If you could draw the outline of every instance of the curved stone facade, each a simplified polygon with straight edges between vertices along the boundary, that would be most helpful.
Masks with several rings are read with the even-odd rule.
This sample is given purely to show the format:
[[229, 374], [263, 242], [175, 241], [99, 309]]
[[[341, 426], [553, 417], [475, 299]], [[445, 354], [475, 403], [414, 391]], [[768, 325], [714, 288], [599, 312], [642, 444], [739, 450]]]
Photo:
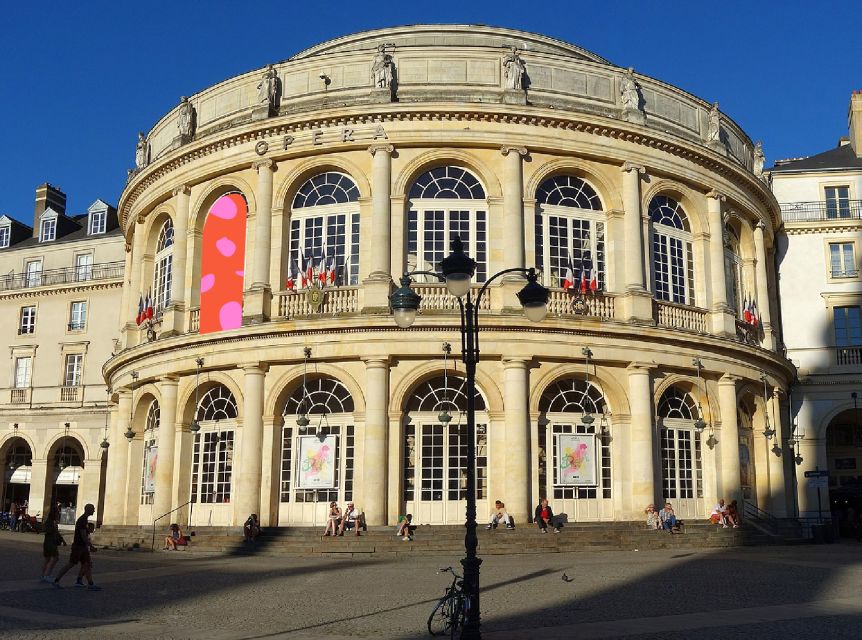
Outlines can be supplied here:
[[[230, 79], [191, 97], [146, 134], [146, 157], [132, 174], [118, 206], [129, 248], [123, 305], [124, 347], [103, 369], [115, 396], [114, 439], [125, 433], [130, 414], [135, 437], [125, 453], [112, 446], [109, 481], [105, 522], [145, 523], [173, 509], [196, 525], [238, 524], [254, 511], [266, 525], [323, 524], [330, 500], [357, 502], [370, 524], [394, 523], [406, 511], [429, 523], [463, 522], [466, 419], [456, 302], [441, 285], [417, 281], [423, 311], [411, 329], [397, 329], [387, 304], [394, 282], [405, 271], [434, 268], [458, 234], [479, 264], [474, 288], [505, 267], [536, 266], [552, 291], [549, 316], [537, 325], [525, 320], [515, 297], [522, 279], [495, 279], [480, 302], [479, 429], [479, 514], [500, 497], [521, 523], [544, 494], [573, 520], [637, 520], [648, 503], [668, 499], [684, 517], [704, 517], [716, 497], [745, 498], [779, 515], [787, 514], [786, 459], [762, 431], [786, 428], [781, 402], [792, 372], [771, 319], [777, 317], [772, 251], [779, 206], [752, 168], [752, 141], [717, 108], [668, 84], [621, 69], [584, 50], [543, 36], [487, 27], [417, 26], [362, 33], [319, 45], [277, 65]], [[155, 300], [149, 335], [135, 323], [140, 297]], [[308, 264], [314, 287], [301, 286]]]

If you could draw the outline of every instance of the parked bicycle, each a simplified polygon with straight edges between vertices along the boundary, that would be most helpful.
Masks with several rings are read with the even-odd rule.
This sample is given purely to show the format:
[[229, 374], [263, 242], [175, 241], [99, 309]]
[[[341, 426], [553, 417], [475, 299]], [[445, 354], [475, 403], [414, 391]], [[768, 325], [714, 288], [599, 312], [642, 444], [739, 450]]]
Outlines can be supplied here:
[[453, 577], [451, 585], [447, 588], [444, 595], [435, 606], [427, 622], [429, 633], [433, 636], [440, 636], [448, 634], [455, 639], [464, 623], [469, 605], [469, 600], [463, 589], [463, 576], [457, 574], [451, 566], [437, 570], [438, 575], [442, 573], [451, 573]]
[[12, 520], [10, 512], [0, 512], [0, 530], [9, 530], [12, 525]]

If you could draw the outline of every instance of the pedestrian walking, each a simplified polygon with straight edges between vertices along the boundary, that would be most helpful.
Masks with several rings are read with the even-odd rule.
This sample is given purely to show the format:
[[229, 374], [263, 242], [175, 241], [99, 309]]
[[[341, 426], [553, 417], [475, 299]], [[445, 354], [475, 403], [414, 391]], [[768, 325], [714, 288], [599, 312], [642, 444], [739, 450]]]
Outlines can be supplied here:
[[45, 582], [51, 582], [51, 574], [59, 559], [59, 544], [66, 545], [65, 541], [59, 531], [58, 523], [59, 517], [59, 513], [56, 505], [50, 508], [48, 515], [44, 523], [44, 532], [43, 553], [44, 561], [40, 581]]
[[89, 539], [88, 518], [96, 512], [93, 504], [85, 504], [83, 515], [76, 519], [74, 535], [69, 561], [57, 575], [52, 584], [56, 588], [62, 588], [60, 581], [66, 573], [80, 562], [82, 566], [82, 577], [86, 578], [89, 590], [96, 591], [101, 589], [93, 581]]

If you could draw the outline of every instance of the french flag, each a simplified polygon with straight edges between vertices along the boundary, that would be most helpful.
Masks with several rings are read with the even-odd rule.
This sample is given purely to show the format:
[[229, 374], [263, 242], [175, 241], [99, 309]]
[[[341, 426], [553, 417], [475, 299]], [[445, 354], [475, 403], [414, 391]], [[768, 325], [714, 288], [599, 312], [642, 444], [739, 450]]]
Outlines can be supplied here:
[[303, 280], [302, 287], [310, 286], [311, 282], [313, 278], [313, 256], [309, 256], [308, 258], [303, 257]]
[[334, 286], [336, 282], [337, 274], [337, 269], [336, 256], [334, 251], [329, 260], [328, 265], [327, 275], [329, 284]]
[[137, 325], [140, 326], [144, 319], [144, 300], [142, 294], [139, 298], [138, 311], [135, 320]]
[[567, 261], [566, 272], [565, 277], [563, 283], [563, 290], [569, 290], [575, 286], [574, 273], [573, 267], [570, 256]]
[[746, 295], [743, 302], [743, 319], [745, 323], [750, 324], [752, 323], [752, 317], [750, 304], [748, 299]]
[[756, 303], [752, 298], [751, 305], [751, 324], [756, 328], [759, 324], [759, 314], [757, 308]]
[[325, 286], [327, 279], [327, 262], [324, 247], [324, 252], [321, 256], [318, 265], [318, 276], [317, 276], [321, 286]]
[[295, 291], [297, 284], [298, 269], [295, 260], [291, 258], [288, 277], [286, 283], [286, 287], [288, 290]]
[[145, 315], [146, 319], [152, 319], [154, 314], [154, 309], [152, 299], [149, 291], [145, 303]]
[[595, 269], [591, 269], [591, 277], [589, 285], [590, 292], [595, 294], [598, 288], [597, 277], [597, 272]]

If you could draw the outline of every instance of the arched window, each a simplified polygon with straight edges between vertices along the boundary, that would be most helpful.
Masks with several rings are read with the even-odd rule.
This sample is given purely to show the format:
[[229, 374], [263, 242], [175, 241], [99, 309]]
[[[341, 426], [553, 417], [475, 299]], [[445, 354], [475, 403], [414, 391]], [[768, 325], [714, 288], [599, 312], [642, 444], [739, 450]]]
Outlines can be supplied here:
[[153, 283], [152, 287], [153, 293], [152, 305], [156, 311], [162, 310], [170, 303], [171, 297], [172, 275], [172, 258], [174, 239], [174, 229], [172, 221], [169, 217], [161, 227], [158, 237], [154, 262]]
[[561, 287], [570, 269], [577, 284], [583, 279], [587, 287], [603, 291], [605, 280], [605, 218], [601, 201], [594, 188], [579, 177], [570, 175], [557, 175], [544, 181], [535, 192], [538, 207], [535, 220], [535, 247], [537, 268], [544, 274], [544, 283], [549, 286]]
[[[311, 267], [313, 278], [324, 278], [323, 284], [348, 285], [358, 285], [359, 263], [359, 191], [353, 180], [347, 175], [336, 172], [324, 172], [304, 182], [295, 195], [291, 210], [290, 251], [290, 275], [294, 277]], [[334, 281], [328, 273], [335, 273]]]
[[30, 448], [25, 440], [18, 437], [10, 446], [6, 455], [6, 466], [10, 469], [14, 470], [22, 466], [30, 466], [32, 463], [32, 456]]
[[680, 203], [668, 196], [660, 195], [654, 197], [649, 205], [649, 215], [652, 233], [652, 259], [654, 294], [657, 299], [682, 304], [695, 305], [694, 286], [694, 271], [692, 241], [688, 219]]
[[140, 504], [145, 505], [153, 504], [155, 488], [155, 478], [157, 459], [157, 433], [160, 423], [160, 407], [158, 401], [153, 399], [148, 407], [145, 421], [144, 440], [144, 448], [142, 466], [141, 491], [141, 497]]
[[737, 312], [743, 309], [742, 300], [743, 296], [742, 289], [743, 276], [742, 271], [742, 260], [740, 250], [740, 238], [732, 226], [726, 225], [724, 231], [724, 247], [726, 291], [727, 301], [730, 308]]
[[[354, 482], [355, 428], [353, 422], [354, 401], [348, 389], [338, 380], [330, 377], [308, 379], [304, 386], [300, 385], [286, 401], [283, 410], [281, 477], [280, 489], [281, 501], [295, 520], [314, 519], [311, 512], [303, 508], [303, 503], [314, 503], [313, 509], [325, 508], [316, 517], [327, 517], [329, 501], [345, 502], [352, 499]], [[296, 421], [301, 417], [311, 418], [303, 427]]]
[[[555, 381], [544, 391], [539, 401], [539, 410], [542, 415], [538, 422], [538, 461], [540, 494], [560, 500], [611, 499], [612, 493], [610, 438], [607, 403], [601, 391], [597, 386], [582, 379], [571, 377]], [[581, 420], [584, 414], [590, 414], [594, 421], [587, 424]]]
[[[484, 282], [487, 277], [487, 202], [484, 188], [476, 177], [464, 168], [453, 166], [440, 166], [424, 173], [415, 180], [409, 192], [407, 243], [408, 270], [439, 270], [439, 263], [449, 254], [451, 240], [456, 236], [460, 236], [466, 251], [477, 263], [475, 282]], [[426, 276], [418, 276], [419, 280], [424, 280]]]
[[[665, 500], [689, 500], [703, 498], [702, 469], [702, 453], [701, 438], [694, 428], [694, 421], [702, 416], [699, 405], [689, 393], [673, 385], [664, 391], [658, 402], [657, 413], [660, 420], [660, 434], [662, 461], [663, 496]], [[693, 515], [698, 507], [690, 502], [683, 505], [673, 505], [685, 516]]]
[[[466, 378], [454, 375], [448, 375], [445, 379], [441, 376], [423, 382], [412, 392], [407, 407], [408, 411], [440, 412], [445, 411], [466, 413], [467, 407]], [[475, 394], [475, 407], [477, 411], [485, 411], [485, 400], [477, 390]]]
[[223, 384], [219, 384], [209, 389], [199, 401], [195, 417], [196, 421], [207, 421], [236, 419], [238, 415], [237, 405], [234, 397], [230, 390]]

